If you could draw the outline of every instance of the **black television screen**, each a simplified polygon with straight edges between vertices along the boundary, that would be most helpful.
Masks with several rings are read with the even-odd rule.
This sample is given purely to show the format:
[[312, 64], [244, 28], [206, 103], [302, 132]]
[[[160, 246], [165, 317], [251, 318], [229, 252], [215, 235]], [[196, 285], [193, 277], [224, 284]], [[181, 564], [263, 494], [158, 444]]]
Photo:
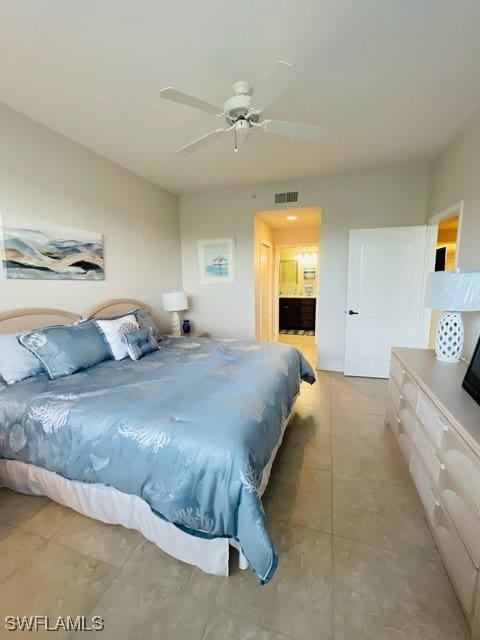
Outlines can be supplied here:
[[463, 388], [475, 399], [478, 404], [480, 404], [480, 336], [474, 352], [474, 353], [463, 382]]

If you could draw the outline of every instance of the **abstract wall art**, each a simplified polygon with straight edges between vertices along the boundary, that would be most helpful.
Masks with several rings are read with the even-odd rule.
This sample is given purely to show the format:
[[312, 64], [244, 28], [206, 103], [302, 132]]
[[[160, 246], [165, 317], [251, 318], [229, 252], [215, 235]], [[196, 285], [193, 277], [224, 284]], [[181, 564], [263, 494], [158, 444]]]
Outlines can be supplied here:
[[37, 219], [29, 218], [14, 214], [3, 213], [0, 217], [0, 240], [4, 277], [8, 279], [88, 280], [104, 280], [104, 251], [102, 234], [45, 222]]

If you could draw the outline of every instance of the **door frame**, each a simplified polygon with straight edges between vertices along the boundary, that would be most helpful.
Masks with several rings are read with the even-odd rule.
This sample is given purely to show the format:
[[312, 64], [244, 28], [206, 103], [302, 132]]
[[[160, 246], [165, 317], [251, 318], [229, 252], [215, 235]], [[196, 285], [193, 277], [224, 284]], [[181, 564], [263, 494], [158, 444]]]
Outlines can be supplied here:
[[[441, 221], [453, 217], [456, 213], [459, 219], [456, 244], [457, 248], [455, 258], [455, 268], [458, 268], [459, 248], [462, 233], [464, 204], [464, 200], [462, 199], [449, 207], [431, 216], [427, 221], [428, 232], [427, 239], [425, 263], [424, 284], [424, 297], [425, 295], [428, 275], [434, 270], [437, 240], [438, 234], [438, 227]], [[432, 311], [424, 306], [422, 321], [422, 331], [424, 348], [429, 348]]]
[[263, 289], [261, 279], [261, 267], [260, 263], [261, 255], [261, 249], [262, 245], [270, 249], [270, 257], [273, 262], [271, 265], [269, 278], [270, 280], [270, 303], [269, 326], [269, 341], [275, 340], [275, 334], [273, 330], [274, 304], [274, 298], [273, 289], [274, 281], [272, 282], [273, 275], [275, 271], [274, 267], [275, 253], [273, 244], [265, 239], [260, 239], [258, 247], [259, 255], [259, 289], [258, 294], [259, 316], [258, 320], [259, 322], [259, 332], [261, 329], [261, 315], [262, 311]]
[[273, 338], [274, 341], [278, 342], [279, 332], [279, 306], [278, 302], [279, 298], [279, 276], [280, 250], [284, 248], [290, 248], [306, 246], [317, 247], [317, 261], [316, 265], [317, 269], [317, 285], [315, 293], [316, 300], [315, 319], [315, 343], [317, 346], [318, 340], [318, 320], [320, 281], [320, 242], [310, 242], [300, 243], [296, 243], [275, 245], [274, 272], [273, 279], [274, 277], [273, 298], [274, 303], [273, 308], [273, 321], [274, 325]]

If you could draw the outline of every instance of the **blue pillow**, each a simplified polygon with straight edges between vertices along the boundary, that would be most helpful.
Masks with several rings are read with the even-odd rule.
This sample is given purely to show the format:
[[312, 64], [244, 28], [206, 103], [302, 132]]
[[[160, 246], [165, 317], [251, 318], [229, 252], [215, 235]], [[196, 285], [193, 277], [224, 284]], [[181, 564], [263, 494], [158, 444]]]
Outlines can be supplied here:
[[14, 333], [10, 334], [0, 334], [0, 375], [7, 384], [13, 384], [29, 377], [37, 375], [43, 372], [43, 368], [41, 362], [27, 349], [18, 342], [18, 337], [22, 333]]
[[72, 374], [78, 371], [92, 366], [111, 357], [105, 340], [93, 321], [87, 321], [75, 325], [47, 327], [22, 334], [18, 340], [37, 357], [43, 365], [50, 378], [54, 379]]
[[152, 334], [154, 338], [157, 338], [159, 331], [152, 318], [151, 314], [149, 310], [145, 308], [140, 308], [133, 312], [141, 329], [152, 330]]
[[129, 355], [131, 359], [136, 361], [140, 359], [145, 355], [159, 349], [159, 347], [153, 336], [153, 331], [150, 329], [144, 329], [125, 333], [123, 339], [126, 343], [128, 355]]

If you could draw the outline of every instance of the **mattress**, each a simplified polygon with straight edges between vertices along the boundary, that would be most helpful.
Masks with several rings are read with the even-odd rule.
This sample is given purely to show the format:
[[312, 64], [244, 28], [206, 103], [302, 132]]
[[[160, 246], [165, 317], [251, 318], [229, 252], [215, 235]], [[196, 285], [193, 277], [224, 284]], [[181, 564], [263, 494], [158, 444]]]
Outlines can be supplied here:
[[269, 534], [261, 502], [262, 478], [279, 440], [302, 379], [314, 383], [314, 372], [297, 349], [285, 345], [234, 340], [188, 339], [167, 339], [160, 350], [137, 361], [106, 361], [82, 372], [54, 381], [40, 375], [0, 391], [0, 457], [41, 468], [76, 482], [113, 488], [124, 494], [140, 498], [156, 517], [193, 537], [209, 540], [221, 538], [233, 541], [243, 552], [251, 569], [261, 583], [271, 580], [277, 564], [277, 552]]

